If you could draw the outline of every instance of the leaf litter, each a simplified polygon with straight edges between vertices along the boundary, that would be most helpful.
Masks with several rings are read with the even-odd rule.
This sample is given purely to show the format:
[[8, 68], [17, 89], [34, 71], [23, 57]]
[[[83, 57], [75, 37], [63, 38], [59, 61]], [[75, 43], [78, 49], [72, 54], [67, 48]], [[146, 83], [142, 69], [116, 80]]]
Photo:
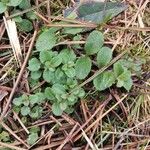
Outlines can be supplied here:
[[[17, 14], [22, 17], [19, 21], [28, 20], [33, 23], [25, 25], [22, 21], [21, 25], [17, 23], [18, 35], [22, 51], [22, 55], [25, 59], [22, 68], [16, 65], [17, 61], [9, 62], [9, 59], [14, 53], [7, 53], [12, 49], [8, 42], [8, 37], [4, 34], [5, 28], [3, 24], [0, 26], [3, 31], [0, 37], [2, 37], [0, 49], [2, 50], [0, 59], [3, 78], [9, 78], [8, 82], [0, 84], [0, 90], [2, 90], [1, 110], [0, 145], [0, 149], [8, 148], [13, 149], [70, 149], [74, 148], [83, 149], [118, 149], [119, 147], [132, 149], [141, 148], [149, 149], [149, 115], [150, 115], [149, 108], [149, 81], [147, 68], [149, 59], [148, 47], [149, 41], [146, 37], [148, 28], [144, 29], [148, 21], [143, 19], [148, 12], [148, 1], [140, 1], [141, 4], [129, 2], [126, 4], [118, 2], [110, 2], [84, 1], [79, 3], [62, 1], [53, 1], [49, 3], [30, 4], [28, 0], [23, 1], [12, 1], [7, 4], [7, 2], [0, 5], [2, 13], [11, 6], [12, 8], [18, 6], [19, 9], [24, 11]], [[27, 12], [32, 12], [39, 17], [32, 17], [29, 15], [23, 15]], [[50, 14], [48, 8], [51, 8], [51, 14], [55, 16], [47, 16], [43, 14]], [[59, 17], [63, 9], [65, 18]], [[35, 23], [39, 20], [42, 24], [42, 27]], [[92, 29], [81, 32], [88, 26]], [[67, 9], [63, 8], [68, 5], [73, 7]], [[132, 26], [138, 29], [138, 32], [133, 30]], [[98, 34], [91, 38], [90, 34]], [[79, 36], [78, 40], [74, 40], [75, 36]], [[141, 13], [140, 21], [137, 16]], [[39, 31], [37, 36], [37, 25]], [[29, 132], [28, 136], [25, 131]], [[16, 14], [12, 14], [16, 17]]]

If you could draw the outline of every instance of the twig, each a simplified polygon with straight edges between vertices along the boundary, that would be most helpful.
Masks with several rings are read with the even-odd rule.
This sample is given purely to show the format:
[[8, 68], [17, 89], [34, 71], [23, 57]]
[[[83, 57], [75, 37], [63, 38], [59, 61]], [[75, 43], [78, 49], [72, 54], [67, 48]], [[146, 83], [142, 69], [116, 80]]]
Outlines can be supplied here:
[[66, 138], [63, 142], [56, 150], [62, 150], [62, 149], [66, 143], [70, 140], [70, 137], [73, 133], [77, 127], [78, 125], [78, 123], [76, 123], [76, 124], [70, 132]]
[[45, 26], [50, 27], [70, 27], [83, 28], [96, 28], [97, 26], [98, 25], [90, 24], [49, 24]]
[[28, 149], [20, 148], [9, 143], [4, 143], [0, 141], [0, 146], [1, 144], [2, 148], [6, 147], [11, 149], [20, 150], [26, 150]]
[[[100, 117], [96, 119], [93, 123], [86, 128], [85, 133], [91, 129], [91, 127], [92, 127], [98, 122], [105, 116], [110, 112], [111, 112], [111, 110], [115, 108], [119, 103], [120, 105], [120, 102], [121, 102], [128, 96], [126, 95], [121, 99], [120, 100], [120, 101], [119, 101], [115, 104], [107, 111], [103, 114], [101, 115], [100, 116]], [[83, 127], [85, 127], [87, 123], [87, 122], [78, 129], [80, 130], [78, 130], [74, 133], [73, 137], [77, 135], [77, 133], [81, 130], [79, 129], [83, 129]], [[77, 136], [74, 140], [74, 141], [78, 140], [81, 136], [80, 134], [79, 136]]]
[[29, 131], [22, 122], [21, 120], [16, 113], [16, 112], [13, 111], [14, 115], [22, 127], [26, 132], [27, 134], [31, 133]]

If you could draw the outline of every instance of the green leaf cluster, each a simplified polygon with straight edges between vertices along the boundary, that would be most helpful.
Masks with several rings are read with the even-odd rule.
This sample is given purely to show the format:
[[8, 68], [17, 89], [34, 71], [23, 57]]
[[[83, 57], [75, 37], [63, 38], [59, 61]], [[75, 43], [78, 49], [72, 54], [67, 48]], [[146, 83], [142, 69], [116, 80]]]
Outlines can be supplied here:
[[40, 92], [32, 95], [27, 96], [26, 94], [25, 96], [25, 94], [17, 98], [14, 98], [13, 100], [14, 108], [13, 108], [17, 113], [21, 113], [22, 116], [29, 116], [34, 119], [39, 118], [42, 114], [43, 109], [42, 108], [40, 105], [41, 104], [44, 102], [45, 98], [44, 94]]
[[[9, 13], [11, 13], [11, 15], [18, 13], [22, 13], [20, 12], [31, 7], [31, 5], [30, 0], [1, 0], [0, 5], [0, 14], [4, 12], [10, 8], [8, 7], [10, 7], [14, 8], [9, 10], [13, 10]], [[21, 15], [19, 15], [13, 18], [13, 19], [16, 23], [18, 28], [20, 31], [29, 32], [32, 30], [33, 30], [32, 20], [38, 19], [34, 12], [32, 11], [25, 13], [25, 16]]]
[[[72, 49], [64, 49], [59, 53], [55, 51], [49, 50], [42, 50], [42, 48], [39, 54], [39, 59], [35, 58], [32, 58], [29, 62], [28, 68], [31, 72], [31, 76], [32, 80], [44, 80], [47, 82], [47, 86], [43, 92], [44, 95], [46, 100], [50, 102], [52, 105], [52, 110], [54, 114], [58, 116], [61, 115], [63, 111], [72, 112], [72, 106], [77, 102], [78, 98], [82, 98], [85, 94], [84, 90], [81, 88], [73, 92], [71, 92], [77, 85], [78, 87], [78, 82], [76, 78], [76, 72], [75, 68], [76, 56]], [[39, 42], [38, 39], [37, 42]]]
[[38, 136], [40, 129], [37, 127], [33, 127], [29, 130], [30, 132], [29, 136], [28, 134], [27, 143], [30, 145], [32, 145], [38, 140], [39, 136]]
[[9, 142], [10, 140], [10, 138], [9, 133], [3, 130], [0, 134], [0, 141], [5, 142]]
[[[86, 94], [83, 88], [80, 88], [79, 84], [89, 76], [93, 72], [92, 70], [95, 66], [100, 69], [108, 65], [112, 59], [113, 55], [111, 48], [104, 45], [104, 39], [103, 34], [99, 31], [95, 31], [91, 32], [87, 38], [84, 48], [84, 54], [80, 55], [74, 53], [73, 49], [69, 48], [63, 48], [62, 50], [56, 51], [55, 46], [60, 37], [55, 33], [59, 30], [55, 28], [51, 28], [49, 29], [44, 29], [39, 35], [36, 42], [36, 48], [37, 52], [35, 56], [30, 59], [27, 67], [30, 72], [30, 86], [33, 87], [38, 83], [42, 81], [46, 81], [45, 85], [33, 92], [33, 94], [28, 96], [22, 96], [18, 98], [14, 99], [13, 104], [14, 103], [16, 111], [18, 111], [23, 116], [29, 116], [32, 118], [38, 118], [42, 113], [42, 103], [46, 101], [52, 105], [52, 111], [56, 116], [60, 116], [63, 112], [72, 113], [73, 111], [73, 107], [77, 101], [81, 98], [83, 98]], [[125, 66], [126, 63], [120, 60], [114, 64], [112, 69], [107, 70], [95, 77], [93, 81], [93, 85], [97, 90], [101, 91], [105, 90], [115, 84], [118, 88], [122, 87], [129, 91], [132, 86], [131, 72], [129, 67]], [[82, 38], [79, 36], [75, 38]]]

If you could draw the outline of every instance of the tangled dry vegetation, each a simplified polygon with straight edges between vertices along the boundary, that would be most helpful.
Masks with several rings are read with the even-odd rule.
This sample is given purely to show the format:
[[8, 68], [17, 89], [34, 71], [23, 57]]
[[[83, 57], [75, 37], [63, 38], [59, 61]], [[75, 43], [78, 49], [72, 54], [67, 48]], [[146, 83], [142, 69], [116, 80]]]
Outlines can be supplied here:
[[[128, 5], [127, 9], [107, 23], [98, 26], [94, 24], [82, 22], [74, 20], [67, 24], [70, 20], [63, 17], [62, 13], [65, 8], [73, 6], [74, 0], [68, 1], [53, 0], [49, 1], [35, 0], [31, 2], [33, 6], [21, 12], [15, 12], [14, 16], [8, 11], [0, 15], [0, 111], [1, 115], [0, 120], [0, 150], [7, 150], [11, 149], [18, 150], [25, 150], [29, 149], [36, 150], [45, 150], [49, 149], [66, 150], [78, 150], [82, 149], [89, 150], [106, 150], [133, 149], [146, 150], [150, 149], [150, 68], [149, 70], [150, 59], [150, 4], [149, 0], [137, 0], [125, 1]], [[63, 27], [70, 27], [75, 30], [78, 27], [82, 27], [88, 26], [102, 32], [105, 40], [105, 45], [112, 46], [113, 56], [113, 60], [105, 67], [97, 72], [102, 72], [107, 69], [111, 69], [113, 65], [118, 59], [125, 58], [129, 62], [130, 67], [136, 71], [132, 73], [133, 86], [129, 92], [122, 88], [118, 88], [114, 85], [103, 91], [98, 91], [92, 86], [90, 77], [79, 84], [84, 88], [86, 95], [74, 105], [74, 111], [70, 114], [64, 112], [61, 116], [53, 115], [51, 104], [46, 101], [39, 107], [34, 108], [39, 110], [42, 106], [43, 111], [38, 119], [34, 119], [21, 116], [27, 113], [27, 109], [19, 113], [13, 106], [13, 100], [16, 95], [25, 94], [29, 96], [40, 88], [43, 88], [46, 84], [44, 80], [30, 86], [29, 79], [30, 72], [27, 68], [29, 60], [32, 56], [37, 54], [35, 47], [35, 43], [38, 36], [45, 27]], [[83, 46], [91, 30], [80, 34], [81, 37], [77, 37], [77, 40], [73, 40], [74, 35], [69, 37], [65, 35], [62, 36], [58, 31], [57, 35], [62, 40], [57, 45], [56, 50], [58, 53], [63, 46], [73, 49], [78, 57], [82, 55]], [[28, 26], [24, 31], [18, 30], [17, 36], [21, 45], [17, 41], [17, 38], [13, 44], [16, 33], [10, 29], [9, 36], [6, 30], [10, 24], [6, 20], [18, 15], [21, 16], [33, 10], [35, 12], [29, 17], [38, 17], [38, 20], [31, 20], [33, 27]], [[92, 70], [92, 74], [97, 71], [95, 66]], [[57, 21], [62, 21], [60, 25], [54, 23]], [[96, 63], [93, 57], [93, 63]], [[74, 46], [79, 47], [74, 49]], [[29, 105], [25, 103], [24, 106]]]

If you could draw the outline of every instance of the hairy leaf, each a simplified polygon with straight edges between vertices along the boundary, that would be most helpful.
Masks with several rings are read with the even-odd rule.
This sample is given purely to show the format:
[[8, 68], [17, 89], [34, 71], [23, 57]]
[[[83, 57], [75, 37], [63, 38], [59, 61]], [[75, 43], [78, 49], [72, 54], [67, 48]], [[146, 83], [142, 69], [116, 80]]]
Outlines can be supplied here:
[[79, 79], [85, 79], [87, 77], [91, 70], [92, 62], [91, 64], [91, 59], [89, 57], [83, 56], [84, 57], [80, 57], [77, 61], [75, 65], [76, 77]]
[[97, 63], [99, 67], [102, 67], [106, 65], [111, 61], [112, 57], [112, 50], [110, 48], [106, 47], [102, 47], [98, 53], [97, 56]]
[[94, 85], [97, 90], [102, 91], [108, 88], [114, 84], [115, 82], [115, 77], [113, 72], [107, 71], [108, 72], [104, 72], [96, 77], [93, 81]]
[[104, 42], [104, 38], [102, 33], [98, 31], [95, 31], [91, 32], [86, 41], [85, 46], [86, 47], [84, 47], [86, 52], [88, 55], [92, 55], [98, 52], [99, 50], [100, 52], [101, 47], [102, 47]]

